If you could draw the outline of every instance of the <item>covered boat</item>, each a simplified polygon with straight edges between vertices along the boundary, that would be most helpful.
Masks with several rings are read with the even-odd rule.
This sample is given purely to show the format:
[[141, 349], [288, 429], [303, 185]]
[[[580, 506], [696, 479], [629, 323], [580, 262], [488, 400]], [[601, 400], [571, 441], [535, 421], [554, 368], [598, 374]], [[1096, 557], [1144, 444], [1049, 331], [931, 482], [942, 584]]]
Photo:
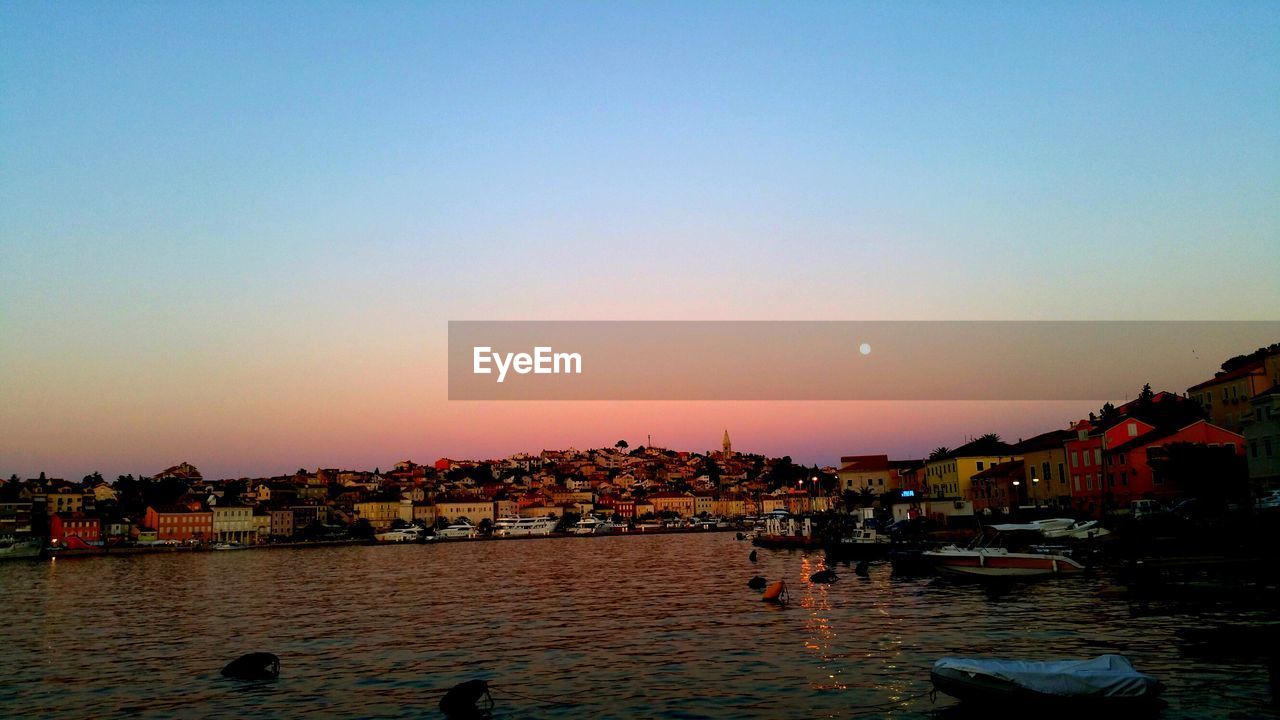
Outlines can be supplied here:
[[961, 701], [1019, 703], [1079, 703], [1136, 704], [1154, 701], [1164, 690], [1164, 685], [1154, 678], [1138, 672], [1124, 656], [1109, 654], [1086, 660], [1065, 660], [1044, 662], [971, 658], [942, 658], [932, 667], [931, 678], [936, 689]]

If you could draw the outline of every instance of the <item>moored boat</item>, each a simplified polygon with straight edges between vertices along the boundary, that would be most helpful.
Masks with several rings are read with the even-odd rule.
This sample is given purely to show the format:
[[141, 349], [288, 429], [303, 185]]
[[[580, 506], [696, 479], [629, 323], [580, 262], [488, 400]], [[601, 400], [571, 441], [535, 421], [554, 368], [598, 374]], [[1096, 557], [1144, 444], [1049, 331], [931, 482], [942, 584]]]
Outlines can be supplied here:
[[1045, 662], [952, 657], [939, 659], [931, 669], [931, 679], [937, 690], [962, 701], [1000, 706], [1027, 704], [1060, 707], [1064, 705], [1128, 705], [1154, 702], [1165, 688], [1156, 678], [1138, 672], [1124, 656], [1110, 654], [1087, 660], [1066, 660]]
[[42, 552], [42, 543], [39, 538], [33, 539], [6, 539], [0, 540], [0, 560], [9, 559], [18, 559], [39, 558]]
[[940, 572], [971, 577], [1008, 578], [1026, 578], [1076, 574], [1084, 571], [1085, 567], [1077, 561], [1060, 554], [1020, 553], [997, 547], [965, 548], [950, 546], [939, 550], [926, 552], [922, 555]]

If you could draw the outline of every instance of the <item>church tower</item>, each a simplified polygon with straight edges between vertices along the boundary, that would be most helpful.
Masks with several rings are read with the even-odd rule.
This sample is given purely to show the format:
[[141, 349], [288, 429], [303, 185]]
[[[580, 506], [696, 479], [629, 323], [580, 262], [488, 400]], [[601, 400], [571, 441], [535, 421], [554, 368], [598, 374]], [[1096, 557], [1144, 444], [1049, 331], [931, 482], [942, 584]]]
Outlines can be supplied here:
[[730, 437], [727, 428], [724, 433], [722, 444], [724, 456], [728, 457], [732, 455], [732, 447]]

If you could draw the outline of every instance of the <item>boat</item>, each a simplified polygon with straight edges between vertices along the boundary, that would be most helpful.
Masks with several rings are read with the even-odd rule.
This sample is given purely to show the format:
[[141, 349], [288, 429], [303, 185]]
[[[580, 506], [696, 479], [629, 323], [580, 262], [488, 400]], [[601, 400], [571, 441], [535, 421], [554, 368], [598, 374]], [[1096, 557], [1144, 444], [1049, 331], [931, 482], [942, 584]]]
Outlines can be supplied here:
[[1082, 540], [1097, 539], [1111, 534], [1111, 531], [1101, 526], [1098, 520], [1091, 520], [1074, 523], [1070, 526], [1045, 530], [1043, 533], [1046, 538], [1068, 538]]
[[932, 666], [931, 677], [935, 689], [964, 702], [980, 703], [984, 706], [1035, 705], [1057, 708], [1082, 705], [1113, 706], [1135, 705], [1154, 702], [1165, 688], [1160, 681], [1136, 670], [1128, 660], [1121, 655], [1109, 654], [1086, 660], [1030, 661], [953, 657], [940, 659]]
[[585, 515], [573, 526], [572, 533], [576, 535], [592, 535], [597, 533], [602, 521], [591, 515]]
[[20, 559], [37, 558], [41, 555], [43, 544], [39, 538], [19, 539], [8, 538], [0, 541], [0, 560], [9, 559]]
[[837, 560], [860, 559], [877, 559], [885, 557], [888, 553], [891, 546], [890, 538], [881, 534], [874, 528], [864, 527], [842, 534], [827, 541], [824, 545], [824, 549], [828, 555]]
[[550, 535], [557, 525], [557, 521], [548, 517], [521, 517], [517, 518], [505, 518], [501, 526], [496, 525], [494, 534], [503, 537]]
[[226, 551], [247, 549], [247, 546], [238, 543], [224, 542], [213, 544], [212, 549], [218, 551]]
[[1020, 552], [1011, 550], [1010, 546], [1022, 545], [1029, 550], [1032, 542], [1022, 542], [1021, 538], [1041, 538], [1039, 531], [1025, 531], [1022, 526], [989, 526], [965, 548], [953, 545], [922, 553], [938, 572], [973, 577], [1000, 578], [1026, 578], [1076, 574], [1086, 570], [1082, 564], [1060, 552]]
[[438, 538], [451, 539], [455, 539], [474, 538], [477, 533], [476, 527], [466, 522], [460, 522], [446, 527], [437, 531], [436, 535]]
[[375, 534], [374, 538], [379, 542], [391, 543], [414, 542], [420, 538], [421, 532], [417, 527], [407, 527], [405, 528], [395, 529], [380, 533]]
[[822, 541], [813, 531], [813, 526], [810, 518], [797, 519], [778, 514], [767, 514], [763, 529], [757, 530], [752, 542], [756, 547], [779, 549], [797, 549], [806, 550], [822, 547]]
[[627, 523], [610, 520], [604, 520], [596, 527], [596, 534], [610, 534], [627, 532], [628, 528]]

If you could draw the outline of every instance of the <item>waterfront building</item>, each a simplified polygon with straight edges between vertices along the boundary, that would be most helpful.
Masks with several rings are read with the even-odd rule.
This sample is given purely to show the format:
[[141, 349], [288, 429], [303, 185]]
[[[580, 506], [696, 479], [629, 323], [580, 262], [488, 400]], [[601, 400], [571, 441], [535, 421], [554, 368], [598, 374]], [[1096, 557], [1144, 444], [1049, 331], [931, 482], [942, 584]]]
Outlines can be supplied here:
[[929, 494], [934, 497], [958, 497], [971, 500], [971, 478], [996, 464], [1021, 459], [1017, 454], [1015, 448], [991, 434], [969, 442], [936, 458], [930, 458], [926, 465], [926, 481]]
[[450, 521], [455, 521], [461, 518], [466, 518], [474, 525], [479, 525], [482, 521], [488, 519], [491, 523], [494, 519], [494, 506], [492, 502], [484, 498], [470, 497], [453, 497], [451, 498], [437, 499], [435, 504], [437, 518], [443, 518]]
[[1253, 491], [1258, 493], [1273, 489], [1280, 488], [1280, 385], [1254, 396], [1251, 401], [1253, 415], [1245, 422], [1242, 434], [1248, 448], [1247, 458], [1249, 475]]
[[30, 535], [33, 531], [33, 504], [31, 499], [16, 498], [0, 500], [0, 537], [21, 537]]
[[1026, 490], [1025, 481], [1027, 473], [1024, 460], [1015, 460], [996, 464], [974, 475], [971, 479], [971, 489], [974, 512], [998, 512], [1006, 514], [1026, 503]]
[[855, 455], [841, 457], [841, 466], [837, 472], [840, 490], [845, 491], [861, 492], [867, 490], [880, 494], [896, 489], [893, 482], [899, 475], [891, 466], [887, 455]]
[[98, 517], [90, 516], [80, 512], [62, 513], [51, 515], [49, 521], [50, 542], [55, 543], [65, 543], [68, 537], [75, 536], [84, 542], [93, 544], [101, 541], [101, 522]]
[[[1231, 481], [1229, 463], [1220, 460], [1215, 467], [1215, 476], [1197, 478], [1193, 487], [1180, 486], [1169, 480], [1159, 467], [1162, 461], [1169, 457], [1170, 447], [1177, 445], [1197, 446], [1201, 448], [1220, 448], [1227, 451], [1226, 457], [1237, 456], [1243, 458], [1245, 454], [1244, 436], [1200, 420], [1181, 428], [1168, 428], [1149, 432], [1117, 445], [1108, 444], [1104, 451], [1104, 483], [1107, 502], [1102, 506], [1127, 507], [1134, 499], [1153, 498], [1165, 501], [1193, 494], [1199, 494], [1202, 483], [1225, 483]], [[1214, 493], [1221, 492], [1223, 488], [1214, 488]]]
[[395, 520], [400, 519], [400, 500], [383, 500], [381, 501], [367, 501], [354, 503], [353, 508], [354, 517], [358, 520], [366, 520], [376, 530], [384, 530], [389, 529]]
[[259, 508], [253, 508], [254, 538], [256, 542], [264, 542], [270, 537], [271, 531], [271, 512], [265, 509]]
[[682, 517], [694, 517], [695, 499], [690, 493], [661, 492], [650, 495], [648, 499], [653, 505], [657, 514], [669, 512]]
[[1055, 430], [1041, 434], [1020, 442], [1015, 446], [1015, 450], [1023, 459], [1025, 475], [1023, 479], [1026, 503], [1038, 506], [1048, 506], [1071, 507], [1071, 488], [1067, 466], [1066, 443], [1078, 436], [1071, 430]]
[[714, 495], [707, 493], [694, 493], [694, 501], [693, 514], [701, 517], [704, 513], [709, 515], [713, 512], [715, 501]]
[[269, 511], [269, 535], [274, 538], [281, 539], [289, 539], [293, 537], [296, 531], [295, 526], [295, 514], [293, 510], [289, 509], [274, 509]]
[[152, 506], [147, 508], [144, 523], [146, 527], [155, 530], [159, 541], [196, 542], [210, 541], [213, 537], [213, 513], [207, 510], [197, 509], [182, 505]]
[[255, 541], [257, 537], [257, 527], [253, 514], [253, 507], [233, 503], [231, 504], [218, 504], [211, 507], [213, 538], [220, 542], [247, 543]]

